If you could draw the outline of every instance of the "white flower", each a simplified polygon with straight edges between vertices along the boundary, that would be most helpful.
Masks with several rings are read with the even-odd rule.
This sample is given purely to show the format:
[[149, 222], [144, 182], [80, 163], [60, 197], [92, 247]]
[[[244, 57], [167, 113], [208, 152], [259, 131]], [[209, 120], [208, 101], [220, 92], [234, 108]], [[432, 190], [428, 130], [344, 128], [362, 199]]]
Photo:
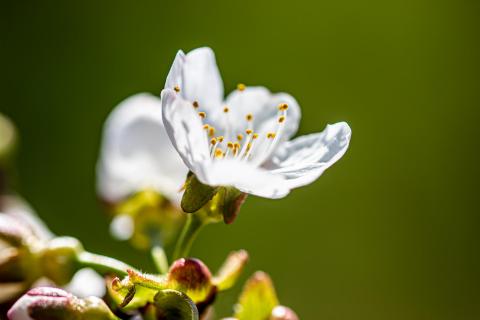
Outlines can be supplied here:
[[111, 202], [117, 202], [134, 193], [148, 189], [155, 190], [177, 205], [181, 196], [180, 190], [188, 171], [175, 151], [172, 146], [163, 125], [160, 99], [147, 93], [141, 93], [128, 98], [119, 104], [108, 117], [104, 129], [101, 153], [97, 168], [97, 183], [100, 196], [104, 199]]
[[181, 50], [177, 55], [166, 81], [165, 88], [162, 92], [163, 120], [169, 136], [174, 146], [188, 167], [202, 183], [212, 186], [232, 186], [243, 192], [267, 198], [280, 198], [286, 196], [291, 189], [311, 183], [347, 151], [352, 129], [344, 122], [328, 125], [323, 132], [311, 134], [288, 141], [297, 131], [300, 118], [300, 109], [296, 100], [286, 93], [273, 94], [263, 87], [246, 87], [242, 84], [223, 101], [223, 85], [212, 50], [208, 48], [200, 48], [185, 54]]

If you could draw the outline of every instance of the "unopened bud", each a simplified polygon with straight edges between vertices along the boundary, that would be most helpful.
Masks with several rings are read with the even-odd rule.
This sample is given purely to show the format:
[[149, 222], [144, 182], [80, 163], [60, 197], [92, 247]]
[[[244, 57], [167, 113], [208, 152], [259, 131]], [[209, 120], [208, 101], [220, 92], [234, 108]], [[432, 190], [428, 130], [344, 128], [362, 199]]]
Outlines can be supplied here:
[[110, 310], [102, 300], [95, 297], [91, 297], [83, 299], [78, 298], [71, 294], [63, 290], [56, 288], [44, 287], [40, 287], [31, 290], [20, 298], [9, 310], [7, 315], [9, 320], [87, 320], [114, 320], [118, 319]]
[[167, 278], [168, 287], [185, 293], [196, 303], [205, 301], [212, 293], [215, 290], [212, 284], [212, 276], [210, 271], [204, 263], [197, 259], [189, 258], [188, 259], [182, 258], [173, 263], [168, 273]]
[[83, 248], [81, 244], [77, 239], [69, 237], [59, 237], [51, 240], [41, 254], [41, 264], [43, 269], [44, 275], [53, 281], [57, 284], [62, 285], [67, 284], [72, 278], [79, 268], [78, 262], [78, 255], [83, 252]]

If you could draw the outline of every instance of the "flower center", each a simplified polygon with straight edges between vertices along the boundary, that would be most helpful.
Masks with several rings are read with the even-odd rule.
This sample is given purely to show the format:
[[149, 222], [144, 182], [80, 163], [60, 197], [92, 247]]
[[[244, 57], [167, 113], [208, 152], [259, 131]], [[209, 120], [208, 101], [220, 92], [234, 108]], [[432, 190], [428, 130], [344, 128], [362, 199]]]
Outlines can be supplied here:
[[[203, 128], [210, 144], [210, 154], [213, 160], [228, 159], [238, 159], [244, 161], [248, 161], [253, 158], [262, 159], [266, 159], [263, 157], [256, 157], [256, 154], [261, 153], [268, 156], [278, 142], [287, 119], [288, 104], [282, 103], [277, 106], [278, 112], [275, 130], [273, 131], [265, 132], [261, 134], [255, 131], [254, 124], [254, 115], [250, 113], [245, 114], [241, 121], [246, 121], [246, 130], [242, 132], [234, 132], [230, 126], [231, 123], [230, 118], [231, 114], [229, 106], [223, 106], [222, 113], [224, 124], [225, 122], [223, 135], [216, 135], [217, 131], [212, 125], [208, 124], [208, 120], [206, 112], [198, 112], [198, 116], [202, 119], [203, 124]], [[198, 109], [199, 105], [197, 101], [192, 102], [194, 108]], [[260, 139], [263, 134], [265, 139]], [[262, 162], [262, 160], [257, 161]]]

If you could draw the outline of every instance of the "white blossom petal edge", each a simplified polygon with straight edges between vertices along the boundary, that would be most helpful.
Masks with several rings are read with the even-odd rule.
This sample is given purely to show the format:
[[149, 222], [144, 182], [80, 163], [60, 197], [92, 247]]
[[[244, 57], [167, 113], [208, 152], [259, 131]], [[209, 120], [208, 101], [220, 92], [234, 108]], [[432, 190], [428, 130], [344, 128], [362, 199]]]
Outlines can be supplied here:
[[199, 48], [185, 55], [182, 51], [177, 54], [162, 93], [162, 105], [163, 119], [167, 133], [173, 145], [187, 166], [202, 183], [213, 186], [232, 186], [243, 192], [267, 198], [280, 198], [286, 196], [290, 190], [313, 182], [329, 167], [343, 156], [348, 147], [352, 131], [346, 122], [342, 122], [327, 126], [323, 132], [300, 137], [290, 141], [289, 140], [297, 131], [301, 115], [299, 105], [293, 97], [285, 93], [272, 94], [265, 87], [246, 87], [241, 85], [222, 102], [223, 87], [213, 51], [208, 48]]
[[107, 201], [116, 202], [136, 192], [148, 189], [152, 189], [162, 194], [175, 204], [178, 205], [181, 198], [180, 190], [188, 171], [178, 155], [173, 148], [165, 130], [162, 119], [161, 103], [159, 98], [147, 93], [141, 93], [130, 97], [119, 104], [110, 114], [105, 124], [100, 158], [97, 165], [97, 186], [100, 196]]

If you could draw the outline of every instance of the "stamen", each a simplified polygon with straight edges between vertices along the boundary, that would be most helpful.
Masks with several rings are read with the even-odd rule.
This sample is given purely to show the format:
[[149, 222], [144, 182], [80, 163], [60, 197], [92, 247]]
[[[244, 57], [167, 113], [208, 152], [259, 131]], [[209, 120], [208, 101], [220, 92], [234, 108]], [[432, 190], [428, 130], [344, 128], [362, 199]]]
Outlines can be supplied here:
[[220, 137], [217, 137], [218, 142], [221, 143], [223, 142], [224, 138], [223, 136], [218, 136]]
[[229, 149], [233, 149], [234, 147], [234, 143], [233, 142], [229, 142], [228, 141], [227, 146]]
[[242, 134], [238, 134], [237, 136], [237, 140], [240, 141], [244, 140], [243, 139], [243, 135]]
[[267, 133], [267, 138], [269, 139], [273, 139], [274, 137], [275, 139], [276, 133], [272, 132], [268, 132], [270, 133]]
[[204, 124], [206, 125], [203, 125], [203, 129], [208, 131], [210, 127], [208, 124]]
[[286, 111], [288, 108], [288, 104], [284, 103], [281, 103], [280, 105], [279, 103], [278, 110], [282, 111]]
[[237, 90], [242, 91], [244, 91], [246, 88], [245, 84], [241, 83], [240, 82], [237, 86]]
[[177, 84], [175, 87], [174, 85], [174, 91], [178, 93], [180, 92], [180, 88]]
[[206, 118], [206, 113], [204, 112], [200, 112], [198, 113], [201, 118], [204, 119]]
[[283, 115], [279, 117], [278, 120], [279, 123], [283, 123], [285, 120], [285, 115], [284, 117]]
[[250, 113], [246, 115], [246, 120], [248, 121], [252, 121], [253, 119], [253, 115]]
[[196, 110], [199, 106], [199, 105], [198, 101], [193, 101], [193, 103], [192, 103], [194, 108], [196, 108]]
[[223, 151], [221, 150], [223, 149], [218, 148], [214, 150], [216, 151], [215, 152], [214, 154], [215, 158], [223, 158], [225, 155]]
[[254, 140], [258, 138], [258, 133], [254, 133], [252, 137], [253, 141]]
[[217, 139], [216, 138], [212, 138], [210, 141], [211, 145], [216, 145], [217, 143]]
[[223, 110], [224, 113], [228, 113], [229, 111], [229, 109], [226, 105]]
[[209, 135], [210, 137], [214, 137], [215, 133], [215, 128], [211, 126], [210, 126], [208, 130]]
[[247, 135], [248, 135], [252, 134], [253, 130], [249, 129], [248, 129], [245, 131]]
[[236, 156], [240, 148], [240, 145], [237, 141], [236, 143], [235, 141], [234, 146], [233, 152], [234, 156]]

